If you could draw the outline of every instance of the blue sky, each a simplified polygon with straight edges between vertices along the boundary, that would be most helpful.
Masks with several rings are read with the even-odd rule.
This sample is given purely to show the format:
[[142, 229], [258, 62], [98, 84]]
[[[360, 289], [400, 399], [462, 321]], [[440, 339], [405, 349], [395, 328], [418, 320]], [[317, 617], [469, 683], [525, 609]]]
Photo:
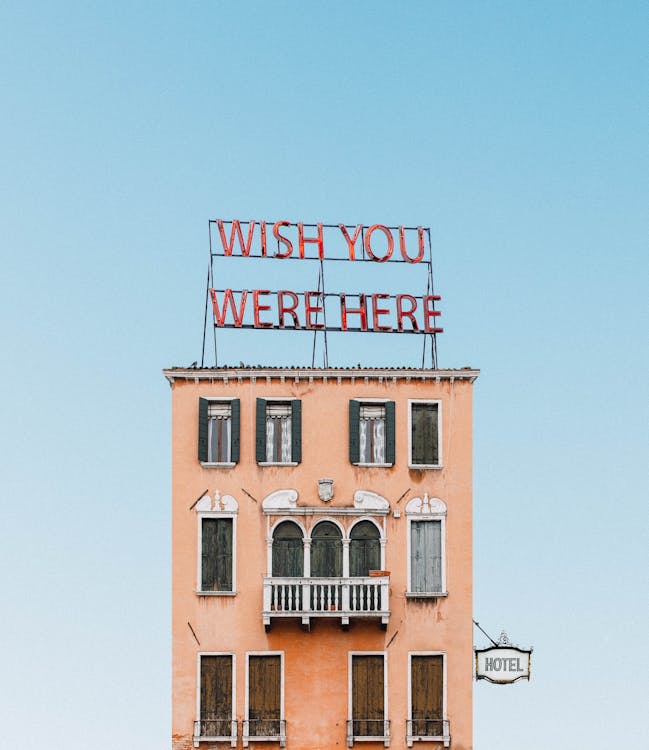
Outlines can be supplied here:
[[[648, 514], [647, 509], [647, 314], [649, 5], [627, 2], [311, 3], [0, 3], [2, 231], [5, 397], [1, 400], [3, 501], [0, 529], [3, 740], [8, 746], [155, 750], [169, 745], [170, 397], [160, 369], [200, 358], [209, 217], [430, 225], [444, 332], [438, 339], [440, 366], [481, 368], [475, 394], [475, 616], [495, 636], [504, 627], [516, 643], [535, 646], [532, 683], [506, 687], [475, 685], [475, 748], [505, 750], [643, 745], [646, 659]], [[331, 341], [331, 364], [416, 365], [420, 355], [412, 337], [355, 336]], [[243, 334], [223, 338], [223, 356], [231, 362], [309, 362], [309, 337]], [[269, 278], [270, 287], [305, 288], [294, 263]]]

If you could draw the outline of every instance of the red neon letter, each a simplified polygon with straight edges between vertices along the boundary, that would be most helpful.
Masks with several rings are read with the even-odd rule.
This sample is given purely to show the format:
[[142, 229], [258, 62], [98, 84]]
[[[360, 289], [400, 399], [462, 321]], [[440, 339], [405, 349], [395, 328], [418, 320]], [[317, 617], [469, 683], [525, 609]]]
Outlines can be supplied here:
[[[284, 319], [285, 314], [287, 313], [291, 315], [293, 319], [293, 327], [297, 329], [301, 328], [297, 314], [295, 311], [298, 305], [298, 295], [291, 291], [283, 290], [277, 292], [278, 306], [278, 319], [280, 328], [285, 328]], [[292, 305], [285, 305], [283, 299], [286, 294], [292, 301]]]
[[290, 222], [286, 221], [279, 221], [274, 224], [273, 229], [273, 234], [278, 241], [285, 245], [287, 249], [285, 253], [280, 253], [279, 250], [275, 253], [274, 257], [279, 258], [287, 258], [291, 256], [293, 249], [291, 241], [279, 233], [279, 227], [284, 226], [290, 226]]
[[345, 226], [341, 224], [339, 227], [345, 238], [348, 244], [349, 254], [350, 260], [355, 260], [355, 244], [362, 229], [362, 225], [358, 225], [356, 226], [354, 234], [351, 239], [349, 235]]
[[[412, 331], [419, 331], [419, 329], [414, 313], [417, 307], [417, 301], [414, 296], [406, 294], [399, 294], [396, 299], [398, 331], [404, 331], [403, 322], [403, 318], [405, 317], [409, 318], [412, 324]], [[402, 307], [403, 300], [407, 300], [411, 303], [410, 310], [403, 310], [403, 305]]]
[[441, 312], [434, 310], [434, 301], [438, 301], [442, 298], [438, 295], [428, 295], [423, 297], [424, 315], [424, 330], [429, 333], [439, 333], [444, 332], [442, 328], [431, 327], [431, 318], [433, 318], [441, 315]]
[[[385, 225], [374, 225], [369, 227], [365, 235], [364, 240], [365, 249], [371, 259], [380, 262], [386, 262], [391, 256], [394, 249], [394, 240], [391, 232]], [[388, 245], [386, 255], [379, 259], [372, 251], [370, 239], [373, 232], [378, 229], [386, 235]]]
[[359, 299], [359, 308], [348, 308], [346, 302], [346, 294], [340, 294], [341, 308], [341, 326], [343, 331], [348, 330], [347, 319], [348, 314], [360, 314], [361, 327], [360, 330], [367, 331], [367, 318], [366, 295], [362, 293], [358, 295]]
[[254, 318], [254, 326], [257, 328], [267, 328], [272, 327], [272, 322], [264, 322], [260, 321], [259, 312], [271, 309], [269, 305], [264, 305], [260, 304], [259, 299], [260, 295], [270, 294], [270, 290], [253, 290]]
[[381, 325], [379, 322], [379, 316], [382, 315], [389, 314], [390, 310], [387, 308], [383, 308], [379, 307], [379, 301], [383, 299], [389, 299], [389, 295], [382, 293], [372, 294], [373, 327], [373, 329], [379, 331], [393, 331], [392, 326], [386, 325]]
[[417, 227], [418, 239], [418, 255], [414, 258], [409, 257], [406, 250], [405, 231], [403, 225], [399, 230], [400, 250], [403, 258], [406, 262], [413, 263], [418, 263], [423, 259], [424, 253], [424, 238], [423, 240], [424, 231], [423, 227]]
[[214, 319], [217, 326], [224, 326], [226, 318], [228, 303], [233, 314], [234, 322], [236, 327], [241, 327], [248, 293], [245, 289], [241, 294], [240, 307], [237, 311], [233, 296], [232, 289], [226, 289], [224, 293], [223, 308], [221, 312], [219, 309], [216, 290], [210, 288], [210, 292], [212, 300]]
[[237, 236], [239, 241], [243, 257], [248, 257], [250, 254], [251, 246], [255, 225], [254, 221], [248, 223], [248, 230], [247, 241], [244, 243], [240, 222], [237, 220], [232, 221], [230, 241], [228, 245], [225, 233], [224, 224], [223, 220], [218, 220], [217, 223], [225, 256], [232, 256], [235, 242], [235, 236]]
[[318, 236], [315, 238], [304, 238], [304, 227], [303, 223], [298, 223], [298, 234], [299, 252], [300, 258], [305, 258], [305, 243], [313, 243], [318, 245], [318, 256], [321, 261], [324, 257], [323, 228], [323, 224], [317, 224], [317, 228]]
[[322, 292], [308, 291], [304, 293], [305, 301], [305, 306], [306, 328], [309, 329], [319, 329], [324, 328], [324, 324], [320, 323], [312, 323], [311, 318], [312, 313], [317, 313], [323, 310], [323, 307], [318, 305], [313, 306], [311, 303], [311, 298], [315, 296], [316, 300], [322, 297]]
[[262, 257], [267, 257], [267, 252], [266, 229], [266, 222], [261, 220], [260, 224], [261, 238], [261, 251]]

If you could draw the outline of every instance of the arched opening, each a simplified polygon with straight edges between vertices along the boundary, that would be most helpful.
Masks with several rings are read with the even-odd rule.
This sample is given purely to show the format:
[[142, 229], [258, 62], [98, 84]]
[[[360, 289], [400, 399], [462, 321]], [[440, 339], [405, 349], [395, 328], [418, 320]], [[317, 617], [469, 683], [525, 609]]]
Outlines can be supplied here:
[[342, 577], [342, 535], [340, 529], [333, 523], [329, 521], [322, 521], [315, 526], [311, 535], [311, 577]]
[[370, 570], [379, 570], [381, 566], [380, 535], [376, 526], [370, 521], [361, 521], [352, 528], [350, 536], [350, 576], [368, 576]]
[[285, 521], [277, 525], [273, 533], [272, 556], [272, 577], [302, 577], [304, 566], [303, 537], [302, 531], [298, 525], [290, 521]]

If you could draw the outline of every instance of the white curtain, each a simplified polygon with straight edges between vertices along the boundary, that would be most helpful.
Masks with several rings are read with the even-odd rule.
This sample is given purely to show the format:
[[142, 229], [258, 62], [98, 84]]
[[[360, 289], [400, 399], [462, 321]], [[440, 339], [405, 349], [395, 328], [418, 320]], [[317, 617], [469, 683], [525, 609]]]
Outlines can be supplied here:
[[360, 444], [359, 457], [360, 463], [370, 463], [368, 440], [368, 428], [369, 420], [361, 419], [360, 422], [360, 432], [359, 436], [360, 440]]
[[373, 437], [374, 441], [373, 450], [373, 463], [385, 463], [385, 419], [375, 419], [373, 422]]

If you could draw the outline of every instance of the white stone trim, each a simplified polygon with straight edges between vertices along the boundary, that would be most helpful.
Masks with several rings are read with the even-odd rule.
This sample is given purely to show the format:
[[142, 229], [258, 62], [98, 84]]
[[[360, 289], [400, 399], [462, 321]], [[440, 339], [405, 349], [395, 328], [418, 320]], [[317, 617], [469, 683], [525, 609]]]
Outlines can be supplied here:
[[375, 510], [389, 512], [390, 507], [389, 502], [386, 498], [379, 494], [368, 490], [362, 490], [360, 489], [355, 491], [353, 500], [355, 508], [370, 511]]
[[[408, 501], [405, 510], [407, 522], [406, 524], [407, 580], [406, 598], [431, 598], [447, 596], [446, 565], [446, 521], [447, 507], [444, 501], [437, 497], [429, 498], [428, 494], [424, 493], [423, 498], [416, 497]], [[441, 541], [441, 572], [442, 576], [440, 592], [412, 592], [411, 565], [411, 523], [426, 520], [435, 520], [441, 523], [440, 533]]]
[[[199, 500], [194, 509], [197, 517], [197, 558], [196, 562], [197, 578], [196, 593], [200, 595], [219, 596], [232, 596], [236, 594], [237, 568], [237, 529], [238, 503], [232, 495], [221, 495], [217, 488], [213, 500], [207, 493]], [[203, 592], [202, 587], [202, 523], [204, 518], [232, 518], [232, 591], [213, 591]]]
[[291, 489], [281, 489], [273, 492], [266, 496], [262, 501], [262, 509], [265, 511], [288, 510], [295, 509], [297, 506], [298, 494], [297, 490]]

